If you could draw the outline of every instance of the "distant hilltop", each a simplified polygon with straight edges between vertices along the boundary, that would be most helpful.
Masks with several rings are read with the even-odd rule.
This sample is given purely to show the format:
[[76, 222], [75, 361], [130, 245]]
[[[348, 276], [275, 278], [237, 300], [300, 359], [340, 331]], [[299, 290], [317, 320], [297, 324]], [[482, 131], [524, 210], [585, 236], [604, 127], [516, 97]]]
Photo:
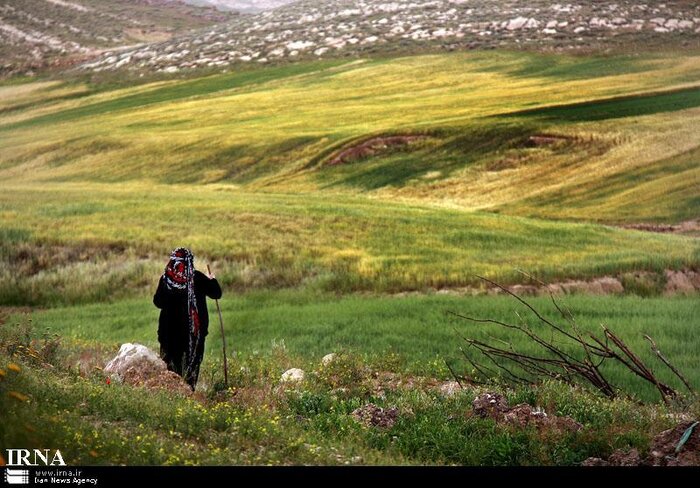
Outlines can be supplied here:
[[572, 3], [555, 3], [550, 0], [390, 0], [129, 0], [115, 3], [111, 0], [3, 0], [0, 5], [0, 75], [29, 74], [38, 69], [79, 67], [82, 72], [128, 71], [139, 74], [184, 72], [196, 69], [225, 69], [230, 66], [254, 63], [279, 63], [307, 59], [380, 55], [401, 55], [425, 52], [499, 48], [565, 52], [591, 52], [595, 51], [700, 48], [700, 2], [686, 0], [655, 2], [585, 0]]
[[228, 10], [249, 13], [257, 13], [262, 11], [269, 10], [291, 3], [296, 0], [183, 0], [185, 3], [202, 6], [212, 6], [222, 10]]
[[700, 37], [700, 2], [682, 1], [664, 3], [627, 1], [580, 1], [576, 3], [555, 3], [543, 0], [518, 1], [432, 0], [303, 0], [254, 15], [240, 15], [226, 23], [167, 41], [120, 52], [112, 52], [82, 66], [83, 70], [103, 71], [120, 69], [171, 73], [205, 67], [219, 68], [242, 63], [273, 63], [304, 58], [320, 58], [369, 55], [377, 53], [406, 53], [429, 50], [438, 51], [467, 49], [516, 48], [550, 51], [604, 50], [621, 46], [645, 49], [671, 42], [677, 45], [698, 44]]

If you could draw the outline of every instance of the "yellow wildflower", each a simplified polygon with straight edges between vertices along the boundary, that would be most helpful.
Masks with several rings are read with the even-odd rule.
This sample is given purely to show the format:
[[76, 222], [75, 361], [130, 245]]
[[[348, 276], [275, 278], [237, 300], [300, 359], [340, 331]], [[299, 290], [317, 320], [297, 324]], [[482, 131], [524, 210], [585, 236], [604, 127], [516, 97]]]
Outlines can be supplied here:
[[14, 391], [10, 391], [9, 393], [8, 391], [8, 396], [9, 396], [23, 402], [29, 400], [28, 396], [18, 392]]

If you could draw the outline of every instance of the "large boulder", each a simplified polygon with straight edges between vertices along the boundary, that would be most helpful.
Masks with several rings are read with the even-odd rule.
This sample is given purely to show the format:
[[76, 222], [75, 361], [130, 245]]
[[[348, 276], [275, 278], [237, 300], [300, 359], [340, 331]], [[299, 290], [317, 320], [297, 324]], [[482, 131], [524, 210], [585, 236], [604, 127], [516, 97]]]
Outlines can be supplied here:
[[191, 389], [179, 375], [167, 369], [166, 365], [156, 353], [145, 346], [138, 344], [127, 343], [122, 345], [118, 353], [104, 368], [104, 372], [116, 381], [135, 386], [140, 386], [178, 392], [185, 394], [191, 393]]
[[166, 364], [162, 360], [156, 353], [145, 346], [140, 344], [125, 343], [121, 346], [117, 356], [108, 362], [103, 371], [112, 377], [115, 380], [121, 382], [124, 378], [128, 370], [132, 368], [146, 375], [157, 375], [167, 370]]

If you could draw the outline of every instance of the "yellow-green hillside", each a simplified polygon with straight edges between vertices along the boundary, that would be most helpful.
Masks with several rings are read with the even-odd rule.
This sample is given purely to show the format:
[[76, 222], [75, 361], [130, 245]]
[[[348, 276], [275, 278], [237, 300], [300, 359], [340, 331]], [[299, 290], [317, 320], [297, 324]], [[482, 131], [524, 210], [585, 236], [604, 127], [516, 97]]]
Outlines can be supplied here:
[[[611, 223], [650, 221], [675, 222], [698, 217], [700, 122], [700, 56], [573, 57], [502, 52], [485, 52], [411, 57], [389, 60], [329, 61], [116, 88], [53, 81], [0, 86], [0, 219], [5, 290], [1, 294], [4, 303], [37, 303], [102, 299], [112, 289], [131, 291], [148, 286], [166, 251], [179, 244], [190, 245], [205, 258], [216, 260], [226, 284], [244, 287], [313, 285], [335, 290], [398, 290], [471, 285], [481, 273], [509, 283], [521, 279], [515, 268], [523, 268], [550, 279], [587, 277], [633, 270], [696, 267], [700, 254], [696, 238], [671, 235], [655, 235], [572, 221]], [[373, 149], [373, 153], [330, 166], [332, 159], [378, 135], [419, 135], [408, 144]]]

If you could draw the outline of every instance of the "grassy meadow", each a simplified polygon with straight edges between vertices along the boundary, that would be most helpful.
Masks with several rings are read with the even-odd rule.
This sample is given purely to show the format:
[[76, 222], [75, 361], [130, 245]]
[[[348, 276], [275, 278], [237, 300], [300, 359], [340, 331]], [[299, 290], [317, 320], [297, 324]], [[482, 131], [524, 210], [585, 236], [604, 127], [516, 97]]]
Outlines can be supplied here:
[[[647, 450], [652, 436], [673, 423], [669, 414], [697, 415], [697, 402], [664, 408], [653, 390], [618, 367], [605, 369], [614, 383], [633, 397], [608, 401], [595, 394], [554, 383], [505, 391], [512, 403], [525, 402], [580, 421], [583, 431], [557, 436], [531, 429], [518, 432], [492, 421], [464, 415], [479, 389], [465, 389], [447, 399], [434, 386], [451, 378], [444, 361], [465, 372], [458, 335], [511, 342], [532, 352], [532, 345], [508, 331], [461, 321], [446, 314], [447, 310], [485, 318], [536, 323], [511, 297], [487, 295], [481, 275], [507, 285], [530, 283], [523, 270], [549, 282], [649, 275], [653, 283], [610, 296], [568, 295], [563, 298], [584, 330], [598, 334], [602, 323], [621, 335], [663, 380], [682, 390], [682, 385], [655, 358], [641, 334], [649, 334], [698, 389], [698, 296], [664, 296], [666, 270], [699, 270], [700, 248], [697, 233], [650, 233], [621, 227], [641, 223], [674, 224], [700, 219], [700, 56], [693, 53], [573, 56], [500, 51], [474, 52], [381, 59], [320, 61], [140, 84], [90, 84], [74, 78], [0, 84], [0, 408], [21, 420], [0, 427], [0, 440], [16, 445], [76, 442], [71, 461], [88, 464], [575, 464], [592, 455], [607, 456], [617, 448]], [[232, 355], [232, 390], [221, 390], [220, 337], [213, 308], [201, 386], [194, 397], [107, 383], [99, 369], [124, 342], [140, 342], [154, 348], [158, 312], [150, 300], [171, 248], [183, 245], [193, 249], [199, 270], [210, 264], [225, 290], [221, 303]], [[365, 428], [348, 414], [368, 402], [400, 409], [399, 421], [387, 430]], [[382, 146], [339, 165], [333, 159], [370, 140], [389, 136], [411, 136], [410, 143]], [[301, 389], [279, 389], [279, 375], [291, 366], [310, 372]], [[396, 375], [417, 388], [376, 386], [381, 374]], [[336, 366], [321, 367], [319, 358], [332, 351], [341, 354]], [[557, 315], [547, 298], [531, 299], [552, 317]], [[38, 434], [32, 416], [51, 426]], [[194, 453], [189, 460], [181, 457], [182, 442]]]
[[[419, 294], [400, 297], [343, 296], [295, 291], [254, 292], [222, 299], [229, 353], [232, 347], [237, 356], [267, 355], [271, 349], [282, 348], [299, 363], [291, 361], [281, 367], [311, 369], [325, 355], [332, 352], [343, 352], [364, 355], [370, 363], [391, 357], [392, 367], [409, 374], [418, 374], [450, 379], [445, 361], [467, 372], [470, 368], [460, 353], [461, 338], [512, 340], [514, 345], [532, 353], [538, 349], [529, 340], [493, 325], [475, 324], [448, 314], [452, 312], [477, 318], [490, 318], [512, 323], [518, 321], [518, 313], [527, 324], [541, 331], [545, 327], [521, 304], [507, 296], [465, 297], [434, 294]], [[695, 387], [700, 387], [700, 371], [695, 367], [697, 350], [694, 337], [700, 305], [696, 298], [680, 297], [668, 298], [608, 297], [573, 295], [562, 301], [583, 329], [599, 336], [601, 323], [622, 334], [645, 361], [657, 362], [642, 334], [650, 334], [665, 354], [674, 358], [675, 365], [685, 371]], [[32, 314], [33, 326], [39, 330], [57, 334], [71, 343], [107, 348], [115, 354], [125, 337], [158, 350], [158, 345], [153, 326], [158, 321], [158, 310], [146, 299], [129, 299], [116, 302], [54, 308]], [[654, 390], [621, 368], [611, 368], [611, 378], [621, 387], [646, 400], [654, 400], [658, 395]], [[209, 354], [204, 368], [221, 374], [221, 336], [217, 323], [213, 320], [207, 344]], [[565, 323], [548, 298], [540, 297], [530, 300], [537, 308], [561, 324]], [[670, 371], [660, 371], [662, 380], [683, 388]], [[216, 309], [212, 304], [209, 316], [216, 318]], [[13, 318], [21, 323], [21, 314]]]

